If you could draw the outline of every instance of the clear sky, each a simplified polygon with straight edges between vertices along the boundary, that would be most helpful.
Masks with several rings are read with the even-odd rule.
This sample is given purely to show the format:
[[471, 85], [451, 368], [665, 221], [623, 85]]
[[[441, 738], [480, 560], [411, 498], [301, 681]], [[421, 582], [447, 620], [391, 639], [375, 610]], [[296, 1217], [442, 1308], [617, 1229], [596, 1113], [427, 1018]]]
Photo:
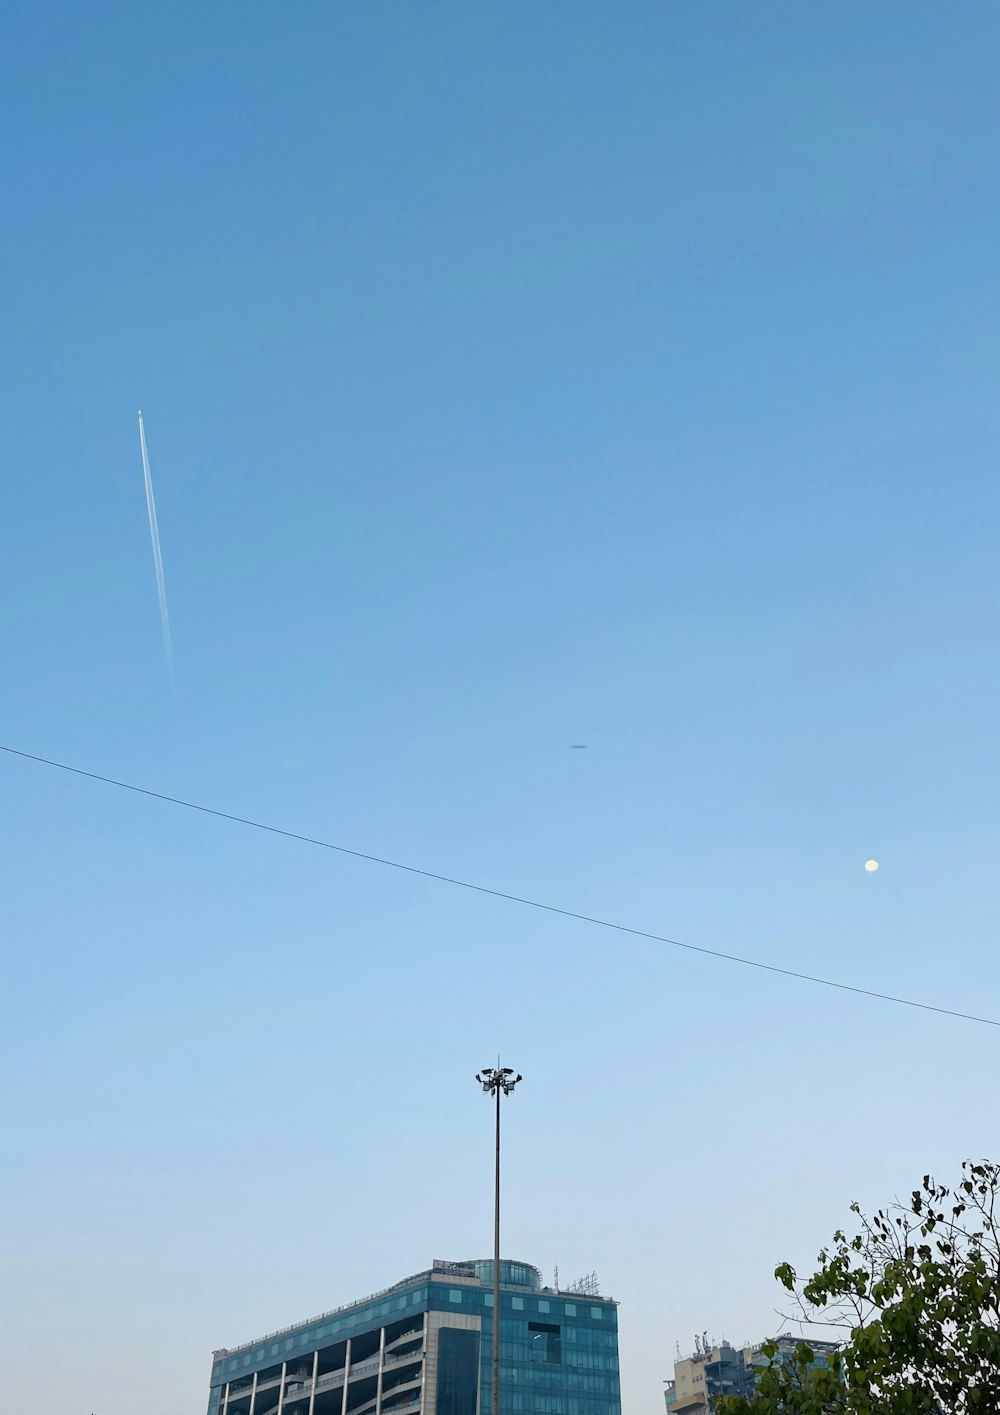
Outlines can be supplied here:
[[[998, 600], [998, 10], [981, 5], [615, 0], [271, 0], [271, 4], [71, 5], [11, 6], [0, 57], [2, 739], [8, 744], [425, 867], [791, 968], [998, 1017]], [[446, 1258], [490, 1250], [490, 1114], [472, 1074], [501, 1051], [527, 1078], [508, 1108], [506, 1250], [568, 1280], [594, 1268], [620, 1307], [626, 1415], [657, 1415], [675, 1347], [701, 1331], [742, 1341], [775, 1330], [774, 1263], [807, 1264], [856, 1198], [871, 1206], [970, 1155], [997, 1154], [997, 1031], [771, 976], [393, 873], [6, 758], [0, 761], [3, 983], [0, 1340], [19, 1415], [201, 1415], [213, 1349], [311, 1315]], [[161, 642], [136, 424], [146, 417], [177, 663], [172, 693]]]

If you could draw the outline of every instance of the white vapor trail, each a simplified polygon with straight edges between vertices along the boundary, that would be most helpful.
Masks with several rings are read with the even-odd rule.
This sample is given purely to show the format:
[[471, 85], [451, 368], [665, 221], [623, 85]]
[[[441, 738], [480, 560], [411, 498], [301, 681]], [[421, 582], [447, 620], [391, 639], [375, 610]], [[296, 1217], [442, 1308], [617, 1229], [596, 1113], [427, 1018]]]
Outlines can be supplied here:
[[164, 646], [171, 678], [173, 677], [173, 656], [163, 566], [154, 496], [141, 410], [138, 411], [138, 419], [141, 453], [157, 590]]

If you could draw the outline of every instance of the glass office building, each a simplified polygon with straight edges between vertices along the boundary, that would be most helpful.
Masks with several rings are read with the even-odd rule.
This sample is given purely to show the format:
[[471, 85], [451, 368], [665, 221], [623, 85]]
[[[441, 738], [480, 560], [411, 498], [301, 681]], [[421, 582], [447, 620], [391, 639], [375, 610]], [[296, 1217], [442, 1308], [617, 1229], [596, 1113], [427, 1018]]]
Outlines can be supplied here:
[[[431, 1268], [374, 1295], [240, 1346], [214, 1352], [208, 1415], [429, 1415], [491, 1415], [492, 1309], [492, 1261], [434, 1262]], [[501, 1415], [621, 1415], [616, 1304], [610, 1298], [542, 1287], [540, 1272], [528, 1263], [501, 1262]]]

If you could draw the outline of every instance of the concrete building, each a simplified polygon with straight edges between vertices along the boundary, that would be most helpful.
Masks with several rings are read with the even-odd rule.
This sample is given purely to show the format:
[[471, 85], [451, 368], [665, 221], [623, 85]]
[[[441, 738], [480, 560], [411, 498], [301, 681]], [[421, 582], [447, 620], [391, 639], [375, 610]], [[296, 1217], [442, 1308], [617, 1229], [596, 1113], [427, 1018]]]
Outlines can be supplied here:
[[[207, 1415], [491, 1415], [492, 1307], [492, 1260], [461, 1262], [439, 1262], [381, 1292], [235, 1348], [215, 1351]], [[504, 1260], [501, 1264], [501, 1415], [621, 1415], [616, 1303], [607, 1297], [543, 1288], [539, 1271], [529, 1264]]]
[[[715, 1396], [738, 1395], [748, 1398], [753, 1394], [757, 1369], [768, 1362], [761, 1343], [735, 1348], [728, 1343], [711, 1344], [706, 1337], [697, 1338], [695, 1352], [689, 1357], [677, 1359], [674, 1364], [674, 1378], [665, 1383], [665, 1402], [668, 1415], [699, 1415], [712, 1410]], [[783, 1335], [771, 1339], [778, 1348], [775, 1361], [789, 1360], [802, 1337]], [[814, 1352], [817, 1364], [824, 1364], [837, 1348], [836, 1343], [818, 1341], [810, 1338], [807, 1342]]]
[[710, 1345], [706, 1339], [699, 1339], [693, 1355], [676, 1360], [674, 1364], [674, 1378], [666, 1383], [665, 1396], [666, 1408], [670, 1415], [696, 1415], [711, 1409], [712, 1397], [719, 1395], [743, 1394], [745, 1384], [745, 1374], [742, 1353], [725, 1342], [720, 1345]]

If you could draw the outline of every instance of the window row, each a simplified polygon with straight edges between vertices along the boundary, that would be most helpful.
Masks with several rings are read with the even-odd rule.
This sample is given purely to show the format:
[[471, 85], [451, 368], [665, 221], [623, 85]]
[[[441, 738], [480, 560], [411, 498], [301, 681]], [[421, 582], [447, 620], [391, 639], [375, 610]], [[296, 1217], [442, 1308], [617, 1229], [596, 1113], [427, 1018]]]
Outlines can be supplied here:
[[607, 1393], [599, 1392], [594, 1396], [582, 1395], [556, 1395], [550, 1396], [528, 1393], [505, 1393], [502, 1402], [502, 1413], [528, 1411], [532, 1415], [619, 1415], [621, 1406], [616, 1393], [610, 1400]]
[[[588, 1317], [592, 1320], [614, 1322], [615, 1310], [612, 1305], [604, 1306], [557, 1302], [547, 1299], [504, 1295], [502, 1304], [503, 1310], [523, 1312], [569, 1318]], [[453, 1304], [465, 1303], [477, 1308], [481, 1305], [491, 1309], [493, 1302], [493, 1294], [477, 1288], [448, 1289], [448, 1301]]]

